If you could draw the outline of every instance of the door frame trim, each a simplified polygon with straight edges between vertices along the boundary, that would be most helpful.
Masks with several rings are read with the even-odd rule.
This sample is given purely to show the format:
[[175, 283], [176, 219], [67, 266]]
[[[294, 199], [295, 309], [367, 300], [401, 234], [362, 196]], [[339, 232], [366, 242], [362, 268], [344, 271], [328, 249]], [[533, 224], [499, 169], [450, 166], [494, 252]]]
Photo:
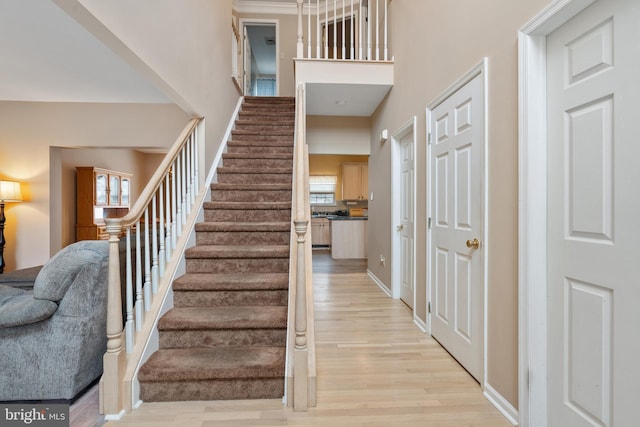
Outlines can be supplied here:
[[[276, 51], [275, 55], [276, 67], [276, 96], [280, 96], [280, 44], [279, 23], [279, 19], [269, 19], [247, 18], [239, 18], [238, 24], [241, 37], [243, 37], [245, 26], [275, 26], [276, 42]], [[244, 44], [242, 44], [242, 54], [244, 58]], [[243, 68], [242, 72], [244, 73], [244, 60], [243, 61]]]
[[546, 300], [547, 264], [546, 252], [547, 246], [547, 222], [545, 213], [547, 209], [547, 152], [546, 39], [548, 35], [597, 0], [555, 0], [521, 28], [518, 34], [518, 71], [519, 116], [518, 131], [519, 147], [518, 264], [519, 370], [518, 374], [519, 402], [519, 426], [547, 426], [547, 304]]
[[[405, 136], [413, 132], [413, 155], [414, 161], [413, 209], [414, 224], [413, 233], [413, 296], [413, 321], [417, 319], [415, 307], [416, 303], [416, 270], [415, 266], [416, 256], [416, 206], [417, 194], [415, 174], [417, 165], [416, 159], [417, 147], [417, 118], [414, 116], [398, 129], [391, 135], [392, 183], [392, 188], [401, 188], [400, 169], [398, 165], [398, 160], [400, 157], [400, 140]], [[391, 231], [392, 239], [392, 263], [391, 267], [392, 287], [392, 298], [399, 299], [401, 291], [400, 284], [401, 280], [400, 253], [400, 240], [395, 227], [399, 220], [400, 215], [399, 210], [401, 199], [400, 192], [396, 191], [392, 193]]]
[[[488, 188], [489, 178], [487, 165], [488, 149], [489, 112], [488, 107], [488, 58], [484, 57], [481, 61], [464, 74], [426, 106], [426, 133], [427, 137], [426, 166], [427, 218], [433, 218], [431, 201], [432, 187], [430, 182], [431, 170], [431, 158], [432, 154], [430, 141], [430, 123], [432, 111], [439, 105], [464, 86], [477, 77], [482, 78], [483, 104], [483, 124], [484, 128], [482, 146], [482, 193], [481, 197], [482, 203], [482, 224], [483, 228], [481, 238], [483, 243], [482, 278], [482, 318], [483, 324], [482, 329], [482, 368], [480, 384], [484, 394], [487, 390], [488, 352], [488, 294], [487, 290], [488, 276], [488, 264], [490, 243], [487, 239], [488, 233]], [[426, 250], [427, 258], [427, 304], [431, 303], [431, 284], [432, 234], [427, 224], [427, 246]], [[427, 313], [428, 334], [431, 334], [431, 313]]]

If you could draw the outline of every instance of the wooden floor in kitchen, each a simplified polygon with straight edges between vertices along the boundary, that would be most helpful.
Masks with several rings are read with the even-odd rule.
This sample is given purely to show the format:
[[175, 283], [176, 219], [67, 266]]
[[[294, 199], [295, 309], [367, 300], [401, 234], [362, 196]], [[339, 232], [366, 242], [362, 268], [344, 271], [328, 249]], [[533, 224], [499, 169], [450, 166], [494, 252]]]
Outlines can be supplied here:
[[117, 422], [107, 422], [108, 427], [143, 426], [207, 427], [220, 426], [423, 426], [475, 426], [498, 427], [511, 425], [483, 396], [479, 385], [439, 344], [419, 330], [413, 323], [409, 309], [401, 301], [388, 298], [366, 274], [366, 262], [362, 260], [332, 260], [327, 251], [314, 251], [314, 273], [317, 363], [317, 406], [306, 412], [294, 412], [277, 400], [156, 403], [146, 403]]

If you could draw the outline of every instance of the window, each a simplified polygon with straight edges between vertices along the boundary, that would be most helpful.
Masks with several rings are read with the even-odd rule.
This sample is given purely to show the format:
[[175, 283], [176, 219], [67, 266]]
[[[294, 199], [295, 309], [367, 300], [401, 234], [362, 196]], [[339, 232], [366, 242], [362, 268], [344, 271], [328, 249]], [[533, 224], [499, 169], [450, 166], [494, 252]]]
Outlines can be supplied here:
[[256, 91], [255, 96], [276, 96], [276, 80], [273, 78], [262, 78], [258, 77], [256, 83]]
[[336, 206], [335, 194], [335, 190], [337, 182], [337, 176], [310, 176], [310, 204], [316, 206]]

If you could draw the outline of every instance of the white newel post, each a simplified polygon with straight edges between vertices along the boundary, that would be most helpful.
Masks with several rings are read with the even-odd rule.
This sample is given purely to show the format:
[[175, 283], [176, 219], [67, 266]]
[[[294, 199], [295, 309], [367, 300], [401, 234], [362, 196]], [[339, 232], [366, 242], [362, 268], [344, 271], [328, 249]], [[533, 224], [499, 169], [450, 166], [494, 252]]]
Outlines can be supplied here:
[[303, 58], [304, 54], [303, 33], [303, 6], [304, 0], [297, 0], [297, 13], [298, 17], [297, 36], [297, 49], [296, 58]]
[[109, 235], [109, 262], [106, 330], [107, 338], [107, 350], [103, 359], [103, 376], [102, 381], [103, 411], [105, 415], [118, 417], [123, 412], [121, 382], [122, 374], [125, 368], [124, 351], [122, 337], [123, 330], [122, 315], [122, 306], [120, 276], [119, 243], [122, 227], [120, 219], [105, 219], [107, 231]]
[[296, 185], [296, 208], [294, 226], [297, 235], [296, 270], [295, 326], [294, 366], [294, 411], [306, 411], [308, 407], [308, 360], [307, 333], [307, 310], [305, 248], [305, 239], [309, 222], [306, 217], [305, 196], [305, 172], [304, 161], [305, 129], [304, 123], [305, 117], [304, 94], [304, 84], [300, 83], [298, 87], [296, 112], [296, 159], [295, 163]]
[[306, 411], [308, 407], [308, 362], [307, 339], [306, 335], [307, 329], [306, 296], [306, 272], [304, 258], [305, 235], [307, 231], [308, 221], [304, 220], [295, 220], [294, 223], [297, 236], [297, 255], [296, 288], [295, 337], [294, 382], [294, 411]]

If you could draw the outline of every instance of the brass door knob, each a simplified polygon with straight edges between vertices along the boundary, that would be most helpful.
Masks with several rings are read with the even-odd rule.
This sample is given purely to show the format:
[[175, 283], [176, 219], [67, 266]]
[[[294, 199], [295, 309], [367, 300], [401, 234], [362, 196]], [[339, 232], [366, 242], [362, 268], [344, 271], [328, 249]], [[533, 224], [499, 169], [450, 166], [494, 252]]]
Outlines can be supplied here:
[[480, 242], [479, 241], [477, 238], [472, 239], [474, 240], [467, 240], [466, 242], [466, 246], [469, 248], [478, 249], [479, 247]]
[[402, 231], [404, 229], [404, 225], [400, 224], [402, 225], [399, 225], [395, 228], [397, 228], [397, 231]]

